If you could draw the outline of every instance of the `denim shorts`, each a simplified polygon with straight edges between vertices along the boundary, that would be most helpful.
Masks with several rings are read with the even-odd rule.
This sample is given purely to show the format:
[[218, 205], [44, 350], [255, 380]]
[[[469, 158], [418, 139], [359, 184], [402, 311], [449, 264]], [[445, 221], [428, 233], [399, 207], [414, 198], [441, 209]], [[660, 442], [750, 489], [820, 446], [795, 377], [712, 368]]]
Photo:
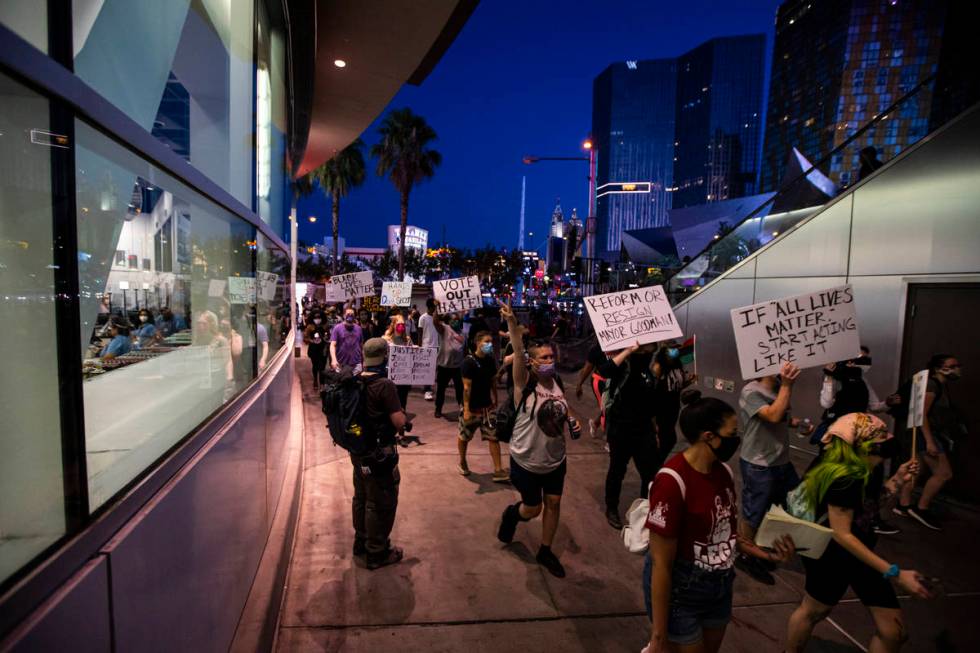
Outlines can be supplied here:
[[788, 493], [799, 484], [800, 479], [795, 469], [791, 463], [767, 467], [751, 463], [739, 458], [742, 483], [741, 510], [743, 519], [753, 528], [758, 528], [771, 505], [784, 503]]
[[[691, 561], [676, 559], [673, 566], [667, 639], [674, 644], [683, 645], [695, 644], [703, 639], [703, 629], [721, 629], [730, 622], [732, 611], [733, 585], [735, 574], [733, 569], [722, 571], [707, 571], [697, 568]], [[645, 603], [648, 617], [652, 620], [651, 582], [652, 560], [649, 551], [645, 558], [643, 577]]]

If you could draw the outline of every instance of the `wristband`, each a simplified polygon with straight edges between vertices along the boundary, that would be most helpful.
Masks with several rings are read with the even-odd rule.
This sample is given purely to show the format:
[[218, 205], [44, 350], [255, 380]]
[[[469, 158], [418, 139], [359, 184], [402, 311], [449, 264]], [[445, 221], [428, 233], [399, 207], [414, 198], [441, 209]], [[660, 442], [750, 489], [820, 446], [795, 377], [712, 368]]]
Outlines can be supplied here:
[[889, 568], [882, 574], [885, 579], [890, 579], [899, 576], [900, 570], [897, 564], [891, 564]]

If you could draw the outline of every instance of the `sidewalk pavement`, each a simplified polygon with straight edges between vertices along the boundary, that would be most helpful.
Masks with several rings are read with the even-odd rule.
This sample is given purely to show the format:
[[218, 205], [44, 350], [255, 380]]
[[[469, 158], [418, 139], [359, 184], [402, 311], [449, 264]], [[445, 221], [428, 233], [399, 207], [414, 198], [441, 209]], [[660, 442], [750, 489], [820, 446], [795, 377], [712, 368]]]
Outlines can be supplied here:
[[[456, 408], [450, 389], [446, 409], [448, 419], [436, 420], [420, 391], [412, 391], [407, 407], [424, 445], [401, 449], [401, 488], [392, 542], [406, 551], [401, 564], [370, 572], [352, 555], [353, 531], [351, 523], [352, 469], [346, 453], [332, 444], [311, 378], [308, 358], [295, 365], [302, 381], [306, 426], [306, 463], [301, 511], [278, 635], [278, 651], [423, 652], [640, 652], [649, 636], [641, 584], [643, 557], [629, 553], [604, 518], [603, 486], [608, 458], [601, 440], [592, 440], [586, 429], [581, 440], [570, 442], [561, 520], [553, 548], [568, 572], [565, 579], [554, 578], [534, 561], [541, 534], [540, 518], [519, 526], [514, 542], [504, 547], [495, 536], [502, 510], [518, 498], [510, 485], [491, 482], [492, 467], [486, 445], [474, 438], [467, 455], [472, 475], [461, 477], [456, 469]], [[973, 552], [980, 541], [980, 518], [975, 514], [954, 510], [948, 530], [937, 534], [895, 516], [904, 533], [881, 541], [878, 553], [943, 580], [944, 596], [930, 603], [902, 599], [911, 639], [904, 651], [980, 651], [980, 631], [974, 619], [980, 608], [980, 567]], [[801, 600], [804, 578], [798, 561], [777, 572], [777, 585], [768, 587], [740, 574], [735, 583], [734, 617], [721, 651], [782, 651], [788, 617]], [[816, 630], [807, 651], [863, 650], [874, 630], [867, 612], [851, 593]], [[632, 468], [624, 484], [622, 511], [639, 495], [639, 478]], [[587, 391], [583, 400], [570, 399], [579, 415], [593, 415], [594, 402]], [[799, 468], [809, 463], [806, 454], [794, 453]]]

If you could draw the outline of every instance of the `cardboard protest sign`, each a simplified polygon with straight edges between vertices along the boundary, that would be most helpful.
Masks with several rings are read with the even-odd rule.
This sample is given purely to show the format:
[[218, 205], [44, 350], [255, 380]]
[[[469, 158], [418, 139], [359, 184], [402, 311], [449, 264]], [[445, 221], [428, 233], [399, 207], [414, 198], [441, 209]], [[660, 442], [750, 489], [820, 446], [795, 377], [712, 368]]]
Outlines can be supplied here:
[[778, 373], [783, 362], [790, 362], [802, 368], [814, 367], [859, 356], [860, 342], [852, 287], [848, 285], [760, 303], [731, 310], [731, 316], [743, 380], [747, 380]]
[[343, 290], [343, 298], [341, 301], [368, 296], [374, 294], [374, 288], [373, 273], [369, 271], [358, 272], [331, 276], [330, 285]]
[[467, 311], [478, 308], [482, 305], [482, 297], [478, 277], [474, 275], [460, 278], [434, 281], [433, 285], [434, 297], [440, 302], [439, 309], [439, 314]]
[[270, 301], [274, 300], [278, 281], [278, 274], [256, 270], [256, 281], [258, 288], [258, 294], [259, 298], [265, 301]]
[[621, 349], [637, 342], [644, 344], [681, 337], [682, 333], [661, 285], [597, 295], [585, 298], [585, 305], [603, 351]]
[[227, 282], [223, 279], [209, 279], [209, 286], [208, 297], [222, 297], [224, 293]]
[[373, 295], [362, 297], [361, 309], [371, 312], [379, 312], [381, 308], [379, 297], [375, 295]]
[[228, 277], [228, 284], [229, 302], [232, 304], [252, 304], [256, 303], [256, 279], [252, 277]]
[[344, 302], [348, 299], [343, 288], [338, 285], [335, 285], [331, 283], [326, 283], [324, 287], [324, 301], [327, 303], [339, 303]]
[[910, 399], [907, 424], [907, 428], [921, 427], [924, 419], [924, 406], [925, 398], [929, 376], [929, 370], [927, 369], [918, 372], [914, 375], [910, 389]]
[[413, 283], [409, 281], [403, 282], [383, 282], [382, 286], [381, 301], [381, 306], [409, 306], [411, 303], [411, 299]]
[[432, 347], [417, 347], [390, 345], [389, 349], [388, 368], [388, 378], [397, 385], [434, 385], [436, 377], [437, 358], [438, 348]]

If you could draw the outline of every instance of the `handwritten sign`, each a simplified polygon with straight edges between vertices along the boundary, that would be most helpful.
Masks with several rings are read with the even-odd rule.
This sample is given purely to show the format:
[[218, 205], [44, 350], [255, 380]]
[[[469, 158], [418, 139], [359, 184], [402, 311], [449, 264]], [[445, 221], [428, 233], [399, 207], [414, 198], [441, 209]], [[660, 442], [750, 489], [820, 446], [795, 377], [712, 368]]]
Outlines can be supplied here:
[[929, 370], [927, 369], [918, 372], [914, 375], [910, 389], [910, 400], [907, 425], [908, 428], [921, 427], [924, 419], [924, 405], [929, 377]]
[[368, 271], [336, 275], [331, 277], [330, 284], [336, 288], [340, 288], [343, 292], [343, 300], [360, 298], [374, 294], [374, 284], [372, 272]]
[[324, 287], [324, 301], [327, 303], [340, 303], [345, 302], [347, 298], [343, 289], [342, 288], [331, 283], [326, 283]]
[[361, 308], [369, 312], [379, 312], [381, 309], [380, 298], [376, 295], [362, 297], [362, 301]]
[[440, 314], [455, 312], [468, 311], [482, 306], [482, 299], [478, 277], [474, 275], [460, 278], [435, 281], [433, 285], [434, 297], [440, 302], [439, 309]]
[[381, 301], [381, 306], [409, 306], [411, 303], [411, 299], [413, 284], [410, 280], [403, 282], [383, 282], [382, 286]]
[[226, 281], [223, 279], [209, 279], [209, 286], [208, 297], [222, 297], [224, 293], [226, 285]]
[[228, 277], [228, 284], [229, 302], [232, 304], [252, 304], [256, 303], [256, 279], [252, 277]]
[[760, 303], [730, 310], [743, 379], [748, 380], [777, 373], [784, 362], [790, 362], [802, 368], [813, 367], [852, 358], [859, 354], [860, 342], [852, 287], [848, 285]]
[[682, 332], [661, 285], [647, 287], [593, 296], [585, 298], [585, 305], [603, 351], [621, 349], [637, 342], [644, 344], [682, 337]]
[[388, 378], [397, 385], [431, 385], [435, 384], [438, 348], [430, 347], [415, 347], [391, 345], [389, 349], [388, 370]]
[[258, 289], [258, 297], [265, 301], [270, 301], [274, 300], [276, 292], [278, 279], [278, 274], [256, 270], [256, 281]]

